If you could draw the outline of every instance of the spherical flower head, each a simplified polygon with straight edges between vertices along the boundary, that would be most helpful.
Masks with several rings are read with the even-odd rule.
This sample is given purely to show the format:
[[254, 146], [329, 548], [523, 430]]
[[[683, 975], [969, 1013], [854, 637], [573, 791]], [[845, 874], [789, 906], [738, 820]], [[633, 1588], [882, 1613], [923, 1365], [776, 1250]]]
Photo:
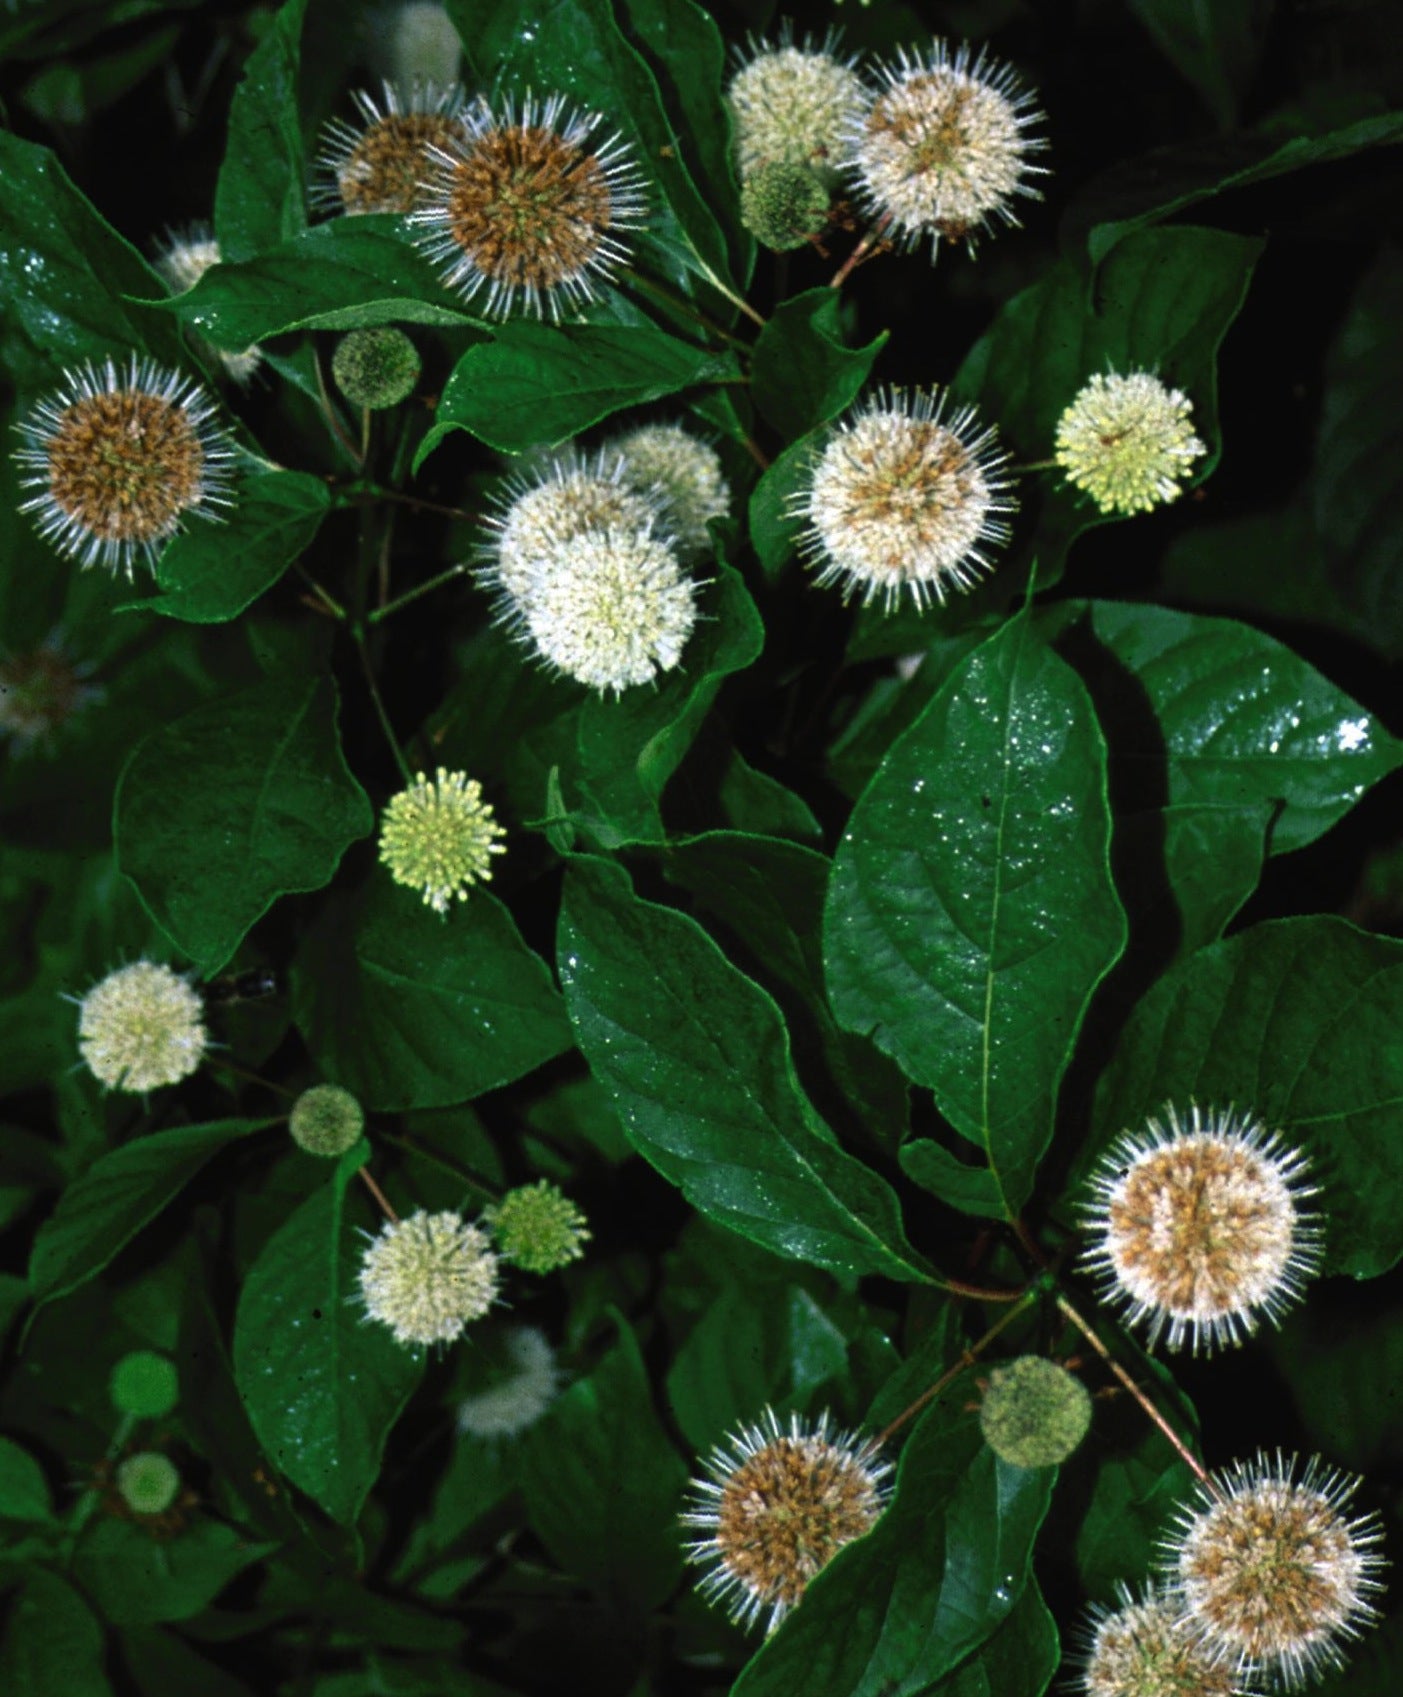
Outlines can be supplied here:
[[84, 682], [89, 669], [74, 662], [60, 641], [51, 636], [34, 650], [0, 659], [0, 732], [9, 735], [16, 750], [27, 750], [56, 736], [82, 708], [101, 697], [101, 690]]
[[558, 320], [569, 310], [593, 299], [629, 255], [619, 235], [642, 227], [646, 208], [642, 179], [628, 143], [595, 112], [572, 109], [562, 95], [554, 94], [539, 102], [527, 95], [518, 107], [509, 97], [478, 100], [466, 114], [462, 132], [431, 149], [433, 169], [425, 199], [413, 216], [422, 249], [440, 269], [444, 283], [493, 317], [508, 317], [519, 305], [527, 314]]
[[513, 478], [507, 485], [496, 511], [488, 514], [484, 521], [491, 537], [484, 550], [479, 580], [499, 595], [501, 621], [520, 628], [524, 605], [546, 562], [585, 533], [614, 529], [648, 532], [659, 526], [664, 495], [655, 485], [643, 490], [619, 453], [606, 451], [589, 461], [569, 450], [548, 460], [534, 475]]
[[543, 1179], [534, 1184], [513, 1189], [484, 1215], [502, 1260], [535, 1274], [546, 1274], [562, 1267], [583, 1255], [583, 1245], [590, 1237], [584, 1214], [550, 1182]]
[[623, 461], [623, 479], [656, 504], [680, 553], [691, 557], [709, 546], [709, 520], [726, 516], [730, 509], [731, 493], [718, 455], [711, 445], [675, 423], [645, 426], [610, 441], [604, 454], [616, 453]]
[[991, 428], [981, 429], [975, 409], [966, 405], [945, 416], [945, 396], [937, 391], [884, 391], [836, 424], [791, 507], [792, 515], [806, 524], [800, 546], [818, 570], [818, 584], [842, 583], [846, 600], [857, 594], [866, 606], [880, 596], [889, 611], [906, 590], [919, 608], [968, 588], [991, 566], [985, 548], [1006, 542], [1010, 530], [1001, 515], [1013, 510], [1005, 468], [1008, 461]]
[[757, 1422], [728, 1437], [704, 1463], [706, 1477], [692, 1480], [691, 1505], [681, 1518], [682, 1526], [705, 1534], [687, 1547], [687, 1559], [708, 1569], [700, 1584], [704, 1596], [722, 1601], [732, 1619], [748, 1629], [768, 1609], [770, 1632], [800, 1600], [809, 1582], [841, 1549], [872, 1529], [884, 1509], [891, 1466], [881, 1459], [874, 1443], [855, 1434], [830, 1431], [826, 1412], [810, 1430], [796, 1413], [784, 1430], [773, 1410], [766, 1408]]
[[359, 1275], [360, 1294], [369, 1317], [390, 1327], [396, 1342], [408, 1346], [453, 1342], [472, 1321], [486, 1314], [498, 1295], [498, 1260], [486, 1232], [452, 1212], [429, 1213], [422, 1210], [398, 1222], [387, 1222], [365, 1250]]
[[426, 904], [445, 915], [452, 899], [466, 900], [471, 886], [492, 877], [492, 858], [506, 851], [498, 839], [507, 834], [496, 821], [492, 806], [482, 800], [481, 784], [462, 773], [439, 768], [432, 784], [421, 771], [411, 786], [389, 800], [382, 821], [379, 855], [396, 883], [419, 889]]
[[1084, 1259], [1101, 1277], [1103, 1299], [1122, 1305], [1131, 1324], [1145, 1324], [1151, 1348], [1167, 1324], [1169, 1349], [1176, 1350], [1191, 1336], [1194, 1352], [1237, 1344], [1255, 1330], [1261, 1315], [1276, 1323], [1318, 1266], [1321, 1250], [1320, 1226], [1300, 1206], [1314, 1191], [1304, 1185], [1307, 1159], [1249, 1115], [1192, 1105], [1184, 1122], [1171, 1104], [1165, 1111], [1165, 1123], [1151, 1117], [1143, 1130], [1123, 1134], [1106, 1153], [1091, 1181], [1092, 1197], [1083, 1210], [1091, 1240]]
[[[221, 261], [219, 244], [207, 225], [196, 223], [178, 231], [168, 231], [165, 244], [155, 256], [154, 267], [173, 295], [183, 294], [193, 287], [210, 267]], [[195, 344], [202, 354], [215, 360], [233, 380], [242, 385], [248, 384], [262, 360], [261, 350], [255, 345], [236, 353], [215, 347], [202, 337], [193, 337]]]
[[1056, 1363], [1039, 1356], [1023, 1356], [991, 1371], [980, 1409], [980, 1425], [986, 1443], [1002, 1461], [1021, 1468], [1036, 1468], [1060, 1464], [1078, 1448], [1090, 1426], [1092, 1410], [1090, 1395], [1080, 1380]]
[[350, 331], [337, 345], [332, 364], [334, 378], [343, 395], [356, 407], [378, 410], [397, 405], [412, 394], [421, 372], [421, 362], [414, 344], [404, 332], [391, 325]]
[[952, 50], [944, 40], [935, 41], [924, 58], [902, 50], [894, 63], [882, 69], [883, 90], [847, 128], [846, 146], [862, 199], [893, 239], [910, 246], [928, 237], [934, 256], [942, 239], [962, 241], [972, 253], [976, 239], [995, 219], [1016, 226], [1015, 200], [1039, 194], [1029, 179], [1043, 173], [1029, 158], [1047, 144], [1032, 132], [1042, 116], [1012, 69], [980, 52], [973, 59], [967, 44]]
[[1204, 443], [1193, 433], [1189, 397], [1146, 372], [1096, 374], [1086, 383], [1060, 417], [1057, 427], [1055, 461], [1075, 487], [1089, 494], [1103, 512], [1133, 514], [1176, 499], [1196, 460], [1207, 452]]
[[109, 973], [79, 1001], [78, 1044], [83, 1061], [103, 1086], [136, 1094], [179, 1082], [199, 1068], [208, 1044], [201, 997], [184, 978], [167, 966], [143, 959]]
[[365, 1116], [359, 1100], [347, 1090], [331, 1083], [311, 1087], [299, 1095], [294, 1104], [289, 1119], [289, 1129], [294, 1142], [305, 1152], [322, 1158], [336, 1158], [351, 1149], [359, 1140], [364, 1128]]
[[158, 1452], [141, 1452], [129, 1456], [117, 1466], [114, 1483], [122, 1500], [133, 1513], [145, 1516], [161, 1515], [173, 1505], [180, 1491], [181, 1481], [178, 1470], [168, 1457]]
[[558, 1392], [560, 1376], [553, 1351], [545, 1334], [538, 1327], [512, 1327], [506, 1338], [509, 1376], [459, 1401], [456, 1424], [460, 1433], [484, 1440], [515, 1437], [536, 1423], [549, 1407]]
[[166, 1356], [150, 1351], [133, 1351], [121, 1358], [114, 1367], [109, 1385], [112, 1403], [119, 1413], [137, 1418], [162, 1418], [176, 1407], [179, 1396], [178, 1374], [174, 1363]]
[[870, 96], [853, 60], [837, 55], [837, 36], [831, 32], [820, 44], [807, 35], [797, 44], [787, 24], [775, 44], [752, 40], [726, 90], [726, 100], [731, 114], [736, 164], [743, 185], [765, 164], [803, 165], [816, 170], [826, 190], [836, 186], [842, 166], [845, 134], [862, 112]]
[[110, 358], [100, 367], [88, 363], [65, 373], [60, 388], [40, 401], [18, 428], [25, 445], [14, 455], [22, 468], [21, 484], [38, 492], [21, 503], [20, 511], [35, 513], [38, 531], [64, 556], [87, 567], [96, 563], [131, 576], [138, 554], [151, 563], [189, 515], [215, 520], [231, 500], [229, 488], [234, 455], [229, 437], [215, 425], [215, 403], [197, 381], [133, 356], [123, 373]]
[[761, 245], [779, 253], [803, 247], [825, 227], [830, 213], [830, 192], [822, 177], [811, 166], [774, 161], [759, 165], [742, 183], [740, 201], [741, 222]]
[[658, 672], [675, 668], [696, 621], [695, 586], [668, 545], [646, 532], [612, 528], [585, 534], [546, 553], [522, 606], [527, 634], [538, 655], [551, 666], [602, 694], [652, 682]]
[[428, 203], [427, 183], [434, 170], [433, 149], [453, 146], [462, 132], [466, 95], [456, 82], [445, 86], [426, 81], [403, 85], [385, 81], [380, 98], [362, 90], [351, 95], [360, 117], [360, 127], [335, 118], [326, 125], [313, 176], [313, 202], [320, 210], [354, 215], [378, 213], [409, 214]]
[[1251, 1697], [1234, 1670], [1214, 1661], [1180, 1621], [1180, 1607], [1173, 1594], [1149, 1585], [1137, 1601], [1124, 1586], [1119, 1587], [1119, 1609], [1097, 1611], [1090, 1642], [1082, 1661], [1081, 1676], [1075, 1688], [1088, 1697]]
[[1377, 1548], [1382, 1536], [1376, 1515], [1350, 1517], [1345, 1513], [1360, 1481], [1310, 1461], [1298, 1480], [1297, 1457], [1287, 1461], [1279, 1453], [1274, 1459], [1263, 1454], [1215, 1475], [1180, 1512], [1179, 1523], [1163, 1545], [1164, 1569], [1178, 1600], [1181, 1624], [1216, 1662], [1242, 1673], [1259, 1670], [1288, 1691], [1344, 1663], [1342, 1645], [1378, 1616], [1371, 1600], [1382, 1588], [1377, 1574], [1384, 1561]]

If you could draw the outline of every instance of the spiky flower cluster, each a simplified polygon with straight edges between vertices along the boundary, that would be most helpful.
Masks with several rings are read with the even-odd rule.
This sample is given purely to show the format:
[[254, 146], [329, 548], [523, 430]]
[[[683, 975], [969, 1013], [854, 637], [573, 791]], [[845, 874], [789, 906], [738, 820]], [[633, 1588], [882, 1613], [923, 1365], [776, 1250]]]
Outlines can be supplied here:
[[1078, 1685], [1086, 1697], [1251, 1697], [1234, 1669], [1216, 1662], [1182, 1623], [1180, 1605], [1172, 1592], [1149, 1584], [1137, 1600], [1124, 1585], [1117, 1588], [1120, 1606], [1114, 1611], [1098, 1608], [1093, 1617], [1089, 1645], [1084, 1653]]
[[27, 750], [58, 734], [84, 706], [102, 697], [102, 690], [85, 682], [91, 669], [72, 660], [58, 636], [53, 634], [33, 650], [0, 658], [0, 732], [9, 735], [16, 750]]
[[1290, 1690], [1344, 1663], [1342, 1644], [1359, 1636], [1361, 1627], [1378, 1616], [1372, 1600], [1379, 1590], [1381, 1528], [1374, 1514], [1350, 1517], [1346, 1511], [1361, 1481], [1324, 1467], [1316, 1457], [1303, 1468], [1279, 1454], [1261, 1455], [1208, 1478], [1194, 1501], [1184, 1506], [1162, 1549], [1164, 1573], [1178, 1607], [1178, 1624], [1209, 1660], [1243, 1678], [1263, 1674]]
[[195, 379], [132, 355], [124, 372], [109, 358], [100, 367], [89, 363], [66, 371], [58, 389], [40, 401], [18, 428], [25, 445], [14, 455], [23, 469], [22, 484], [38, 491], [21, 504], [21, 511], [34, 513], [39, 531], [61, 554], [86, 568], [96, 563], [131, 575], [138, 554], [152, 562], [190, 514], [213, 519], [232, 500], [229, 490], [234, 454], [230, 439], [215, 423], [216, 405]]
[[487, 1211], [484, 1218], [492, 1232], [499, 1253], [504, 1261], [530, 1272], [544, 1274], [557, 1270], [583, 1255], [583, 1245], [590, 1237], [584, 1214], [548, 1180], [543, 1179], [534, 1184], [513, 1189]]
[[643, 426], [608, 440], [603, 455], [618, 454], [624, 480], [646, 498], [656, 502], [680, 552], [688, 556], [703, 552], [709, 544], [709, 520], [726, 516], [730, 509], [731, 493], [717, 452], [711, 445], [675, 423]]
[[487, 1232], [451, 1211], [431, 1213], [421, 1210], [400, 1221], [386, 1223], [365, 1249], [359, 1273], [360, 1294], [368, 1316], [390, 1327], [397, 1343], [410, 1346], [453, 1342], [473, 1320], [485, 1315], [498, 1296], [498, 1259]]
[[727, 87], [726, 100], [732, 119], [736, 164], [743, 185], [764, 165], [806, 166], [817, 172], [828, 190], [837, 185], [844, 160], [844, 136], [868, 103], [869, 95], [854, 59], [838, 57], [836, 33], [830, 32], [820, 44], [808, 35], [796, 42], [787, 22], [775, 43], [751, 41]]
[[330, 121], [324, 130], [313, 179], [313, 201], [321, 210], [349, 214], [393, 213], [408, 214], [427, 203], [427, 182], [433, 170], [433, 149], [451, 146], [462, 132], [467, 95], [458, 84], [439, 85], [428, 81], [399, 85], [386, 80], [380, 98], [360, 89], [351, 95], [360, 117], [359, 127], [338, 118]]
[[510, 1370], [508, 1376], [460, 1400], [457, 1411], [457, 1427], [460, 1432], [479, 1439], [510, 1438], [531, 1427], [553, 1402], [560, 1386], [560, 1373], [553, 1350], [544, 1332], [534, 1326], [511, 1327], [504, 1344]]
[[[198, 222], [178, 231], [168, 232], [165, 244], [155, 256], [154, 267], [174, 296], [190, 290], [210, 268], [221, 261], [220, 247], [208, 225]], [[194, 337], [194, 343], [201, 353], [217, 362], [232, 379], [241, 385], [248, 384], [262, 361], [262, 352], [257, 345], [235, 352], [220, 349], [201, 337]]]
[[207, 1050], [202, 999], [187, 981], [168, 966], [143, 959], [108, 974], [79, 1000], [78, 1044], [83, 1061], [103, 1086], [125, 1092], [140, 1093], [181, 1081], [198, 1068]]
[[1084, 1213], [1091, 1240], [1085, 1259], [1100, 1275], [1104, 1298], [1125, 1308], [1130, 1322], [1146, 1326], [1151, 1347], [1166, 1327], [1171, 1350], [1191, 1338], [1194, 1351], [1236, 1344], [1255, 1330], [1261, 1316], [1275, 1323], [1317, 1268], [1321, 1253], [1321, 1227], [1300, 1205], [1315, 1192], [1304, 1183], [1308, 1160], [1249, 1114], [1192, 1105], [1185, 1121], [1171, 1104], [1141, 1130], [1125, 1133], [1109, 1148], [1094, 1176]]
[[492, 858], [506, 851], [498, 839], [507, 834], [496, 821], [492, 806], [482, 799], [481, 784], [464, 774], [439, 768], [432, 783], [420, 771], [409, 788], [396, 794], [386, 806], [381, 828], [379, 855], [396, 883], [421, 890], [423, 901], [439, 914], [446, 914], [452, 900], [466, 900], [472, 885], [492, 877]]
[[1189, 397], [1146, 371], [1125, 374], [1105, 373], [1092, 376], [1060, 417], [1056, 432], [1055, 461], [1075, 487], [1089, 494], [1102, 511], [1133, 514], [1176, 499], [1195, 462], [1208, 450], [1192, 429]]
[[982, 428], [974, 408], [965, 405], [946, 415], [946, 396], [940, 392], [889, 390], [859, 405], [832, 428], [791, 505], [791, 514], [805, 525], [800, 546], [817, 569], [818, 584], [842, 583], [845, 599], [857, 595], [865, 606], [879, 597], [890, 610], [906, 590], [918, 607], [943, 602], [951, 591], [968, 589], [990, 565], [987, 549], [1004, 543], [1010, 531], [1003, 515], [1013, 510], [1004, 454], [991, 427]]
[[874, 1443], [855, 1434], [830, 1431], [826, 1412], [811, 1428], [795, 1413], [785, 1430], [772, 1408], [765, 1408], [757, 1422], [729, 1436], [704, 1463], [705, 1477], [692, 1480], [691, 1505], [681, 1517], [683, 1526], [704, 1535], [687, 1546], [687, 1560], [708, 1569], [700, 1584], [704, 1595], [721, 1601], [733, 1619], [748, 1628], [768, 1610], [770, 1632], [801, 1599], [810, 1581], [844, 1547], [871, 1530], [884, 1510], [891, 1465], [881, 1459]]
[[558, 93], [537, 101], [529, 94], [519, 102], [506, 95], [474, 101], [450, 134], [435, 139], [430, 149], [430, 171], [413, 215], [422, 249], [439, 268], [446, 284], [470, 301], [480, 299], [488, 316], [505, 317], [519, 306], [533, 316], [555, 319], [593, 299], [629, 256], [621, 236], [642, 226], [647, 208], [643, 182], [630, 146], [597, 112], [575, 109]]

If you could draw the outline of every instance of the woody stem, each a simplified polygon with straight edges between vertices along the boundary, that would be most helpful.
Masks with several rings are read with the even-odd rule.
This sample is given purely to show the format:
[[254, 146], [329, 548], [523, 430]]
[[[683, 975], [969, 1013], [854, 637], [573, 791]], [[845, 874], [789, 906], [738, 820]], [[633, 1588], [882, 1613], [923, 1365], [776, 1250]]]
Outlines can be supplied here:
[[959, 1360], [919, 1397], [891, 1421], [877, 1436], [876, 1445], [880, 1447], [909, 1420], [931, 1403], [965, 1370], [976, 1363], [979, 1357], [996, 1338], [1029, 1306], [1039, 1293], [1036, 1287], [1023, 1292], [1013, 1306], [981, 1337], [964, 1351]]
[[891, 222], [891, 213], [884, 213], [866, 232], [830, 282], [830, 288], [839, 289], [859, 264], [868, 257], [874, 247], [883, 237]]
[[400, 1224], [399, 1216], [391, 1204], [376, 1180], [372, 1176], [367, 1167], [362, 1166], [358, 1171], [358, 1175], [364, 1183], [379, 1207], [392, 1224]]

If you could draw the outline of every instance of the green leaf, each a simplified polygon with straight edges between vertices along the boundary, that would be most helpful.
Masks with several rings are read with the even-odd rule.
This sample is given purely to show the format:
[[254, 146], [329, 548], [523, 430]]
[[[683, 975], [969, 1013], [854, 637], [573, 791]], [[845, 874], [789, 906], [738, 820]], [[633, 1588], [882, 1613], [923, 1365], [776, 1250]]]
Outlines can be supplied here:
[[111, 1689], [104, 1673], [104, 1633], [83, 1599], [68, 1583], [48, 1571], [38, 1568], [28, 1575], [23, 1589], [11, 1607], [5, 1633], [0, 1636], [0, 1688], [12, 1697], [110, 1697]]
[[615, 1607], [645, 1610], [661, 1604], [678, 1583], [682, 1562], [675, 1521], [686, 1470], [658, 1419], [640, 1352], [632, 1331], [620, 1322], [618, 1343], [591, 1374], [565, 1391], [522, 1441], [521, 1478], [527, 1520], [561, 1568], [601, 1592]]
[[951, 1678], [931, 1689], [931, 1697], [1041, 1697], [1050, 1685], [1061, 1660], [1061, 1646], [1055, 1622], [1034, 1579], [1030, 1578], [1019, 1601], [1006, 1621], [973, 1659], [963, 1665]]
[[422, 1377], [425, 1355], [395, 1343], [387, 1327], [370, 1321], [352, 1305], [364, 1241], [347, 1217], [346, 1191], [370, 1152], [364, 1140], [339, 1161], [334, 1175], [289, 1216], [262, 1250], [244, 1277], [235, 1323], [233, 1357], [235, 1376], [253, 1428], [275, 1466], [338, 1522], [352, 1526], [376, 1477], [386, 1436]]
[[[1090, 1498], [1075, 1538], [1075, 1561], [1083, 1588], [1095, 1601], [1110, 1602], [1118, 1585], [1152, 1569], [1159, 1543], [1179, 1506], [1190, 1499], [1195, 1484], [1191, 1471], [1157, 1430], [1143, 1430], [1132, 1448], [1113, 1448], [1102, 1435], [1103, 1450], [1096, 1462]], [[1098, 1414], [1098, 1430], [1105, 1418]]]
[[682, 914], [635, 898], [622, 871], [609, 863], [581, 858], [567, 878], [560, 928], [560, 973], [577, 1038], [595, 1076], [606, 1086], [633, 1146], [709, 1217], [778, 1254], [832, 1268], [922, 1281], [928, 1275], [904, 1238], [895, 1196], [881, 1179], [839, 1148], [795, 1081], [783, 1019], [769, 995], [735, 969], [701, 928]]
[[570, 1032], [546, 964], [525, 945], [506, 907], [481, 888], [446, 916], [435, 914], [415, 893], [393, 884], [388, 873], [378, 868], [359, 891], [328, 900], [304, 941], [291, 972], [294, 1016], [325, 1075], [354, 1092], [370, 1108], [387, 1111], [452, 1105], [514, 1081], [570, 1047]]
[[733, 1697], [814, 1697], [815, 1692], [860, 1697], [920, 1697], [991, 1640], [1015, 1610], [1027, 1583], [1032, 1543], [1050, 1502], [1055, 1469], [1021, 1470], [1000, 1461], [983, 1445], [976, 1420], [937, 1403], [921, 1420], [903, 1450], [894, 1500], [872, 1532], [843, 1551], [812, 1581], [803, 1601], [759, 1651], [733, 1688]]
[[717, 786], [717, 800], [722, 818], [728, 827], [738, 832], [816, 843], [822, 835], [822, 826], [804, 799], [768, 774], [752, 766], [737, 749], [728, 748], [723, 755], [724, 763]]
[[65, 1189], [54, 1212], [41, 1226], [35, 1238], [29, 1268], [30, 1290], [37, 1304], [71, 1292], [101, 1272], [124, 1246], [177, 1195], [204, 1164], [229, 1143], [264, 1128], [270, 1121], [229, 1120], [148, 1133], [103, 1155]]
[[405, 220], [391, 215], [363, 215], [333, 220], [268, 247], [240, 263], [227, 261], [209, 269], [190, 290], [164, 303], [165, 309], [216, 345], [236, 351], [278, 335], [303, 329], [344, 330], [393, 323], [414, 323], [445, 327], [476, 327], [482, 322], [462, 309], [462, 303], [439, 284], [430, 265], [404, 237]]
[[1020, 615], [961, 663], [910, 730], [897, 739], [853, 812], [836, 858], [825, 919], [825, 955], [833, 1009], [844, 1028], [871, 1034], [914, 1081], [932, 1089], [940, 1109], [962, 1135], [984, 1150], [1006, 1212], [1016, 1215], [1031, 1191], [1038, 1160], [1050, 1141], [1058, 1087], [1091, 994], [1122, 951], [1126, 923], [1110, 879], [1104, 743], [1083, 685]]
[[48, 1483], [38, 1462], [21, 1446], [8, 1438], [0, 1436], [0, 1519], [41, 1524], [51, 1522], [54, 1516]]
[[1250, 86], [1262, 52], [1276, 0], [1214, 0], [1212, 7], [1184, 6], [1181, 0], [1129, 0], [1130, 6], [1172, 64], [1198, 92], [1223, 129], [1233, 124], [1241, 99]]
[[171, 541], [154, 568], [159, 594], [127, 605], [193, 623], [221, 623], [235, 618], [279, 580], [288, 566], [308, 548], [332, 502], [326, 482], [304, 473], [278, 470], [255, 473], [240, 482], [236, 505], [224, 522], [195, 519]]
[[[223, 259], [237, 262], [300, 233], [306, 227], [306, 159], [299, 118], [298, 84], [301, 36], [307, 0], [287, 0], [248, 61], [230, 110], [226, 155], [215, 192], [214, 223]], [[244, 347], [257, 338], [250, 337], [238, 346]]]
[[145, 1624], [188, 1619], [204, 1610], [236, 1575], [277, 1548], [273, 1543], [251, 1543], [231, 1525], [202, 1516], [169, 1541], [156, 1541], [148, 1529], [122, 1520], [99, 1518], [85, 1529], [74, 1554], [74, 1573], [107, 1619], [118, 1624]]
[[0, 353], [19, 388], [32, 389], [54, 384], [65, 369], [88, 359], [112, 358], [123, 363], [130, 354], [144, 352], [177, 364], [183, 358], [175, 328], [159, 313], [146, 310], [136, 301], [162, 293], [161, 283], [139, 254], [101, 218], [48, 150], [0, 130], [0, 175], [6, 187], [0, 206]]
[[1326, 1270], [1364, 1278], [1384, 1272], [1403, 1256], [1403, 1213], [1396, 1207], [1403, 1167], [1403, 943], [1363, 933], [1337, 918], [1316, 917], [1273, 921], [1247, 930], [1180, 963], [1143, 998], [1129, 1021], [1098, 1092], [1095, 1135], [1078, 1164], [1082, 1171], [1122, 1129], [1139, 1125], [1167, 1103], [1236, 1106], [1259, 1117], [1311, 1156], [1326, 1224]]
[[916, 1183], [963, 1213], [1002, 1220], [1006, 1217], [1006, 1205], [997, 1175], [988, 1167], [972, 1165], [957, 1158], [954, 1153], [932, 1139], [915, 1139], [900, 1148], [899, 1157], [903, 1171]]
[[855, 400], [888, 336], [885, 331], [861, 349], [847, 347], [842, 331], [840, 292], [825, 286], [791, 298], [775, 309], [755, 343], [751, 371], [753, 400], [760, 413], [787, 438], [797, 437], [827, 422]]
[[602, 325], [554, 326], [523, 320], [502, 325], [491, 342], [480, 343], [464, 353], [446, 384], [432, 426], [417, 451], [416, 469], [451, 431], [464, 428], [494, 448], [508, 452], [565, 442], [616, 411], [662, 398], [690, 386], [736, 375], [733, 355], [715, 355], [653, 328]]
[[281, 894], [319, 889], [329, 882], [346, 848], [373, 827], [369, 802], [344, 763], [336, 732], [336, 687], [329, 677], [284, 671], [247, 690], [202, 707], [145, 738], [122, 773], [115, 805], [114, 828], [119, 868], [134, 883], [149, 914], [208, 977], [224, 966], [252, 926]]
[[750, 498], [748, 520], [751, 541], [759, 563], [768, 577], [775, 577], [794, 553], [803, 523], [792, 510], [817, 449], [816, 438], [807, 436], [790, 445], [774, 460], [757, 483]]
[[1313, 1294], [1310, 1303], [1287, 1316], [1280, 1330], [1269, 1334], [1268, 1346], [1273, 1364], [1289, 1387], [1296, 1411], [1312, 1446], [1349, 1469], [1378, 1475], [1392, 1472], [1403, 1455], [1403, 1430], [1398, 1417], [1399, 1386], [1403, 1386], [1403, 1309], [1398, 1305], [1361, 1312], [1356, 1291], [1329, 1287]]

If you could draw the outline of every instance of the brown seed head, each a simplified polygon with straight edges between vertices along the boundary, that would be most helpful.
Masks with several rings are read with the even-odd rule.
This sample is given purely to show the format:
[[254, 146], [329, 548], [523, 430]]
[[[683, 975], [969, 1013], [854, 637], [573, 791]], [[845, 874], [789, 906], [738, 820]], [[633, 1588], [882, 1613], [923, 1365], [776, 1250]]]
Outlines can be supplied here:
[[1234, 1669], [1216, 1664], [1179, 1621], [1179, 1605], [1173, 1595], [1150, 1587], [1137, 1602], [1123, 1585], [1120, 1589], [1120, 1606], [1115, 1612], [1103, 1612], [1096, 1618], [1082, 1666], [1079, 1688], [1088, 1697], [1247, 1697]]

